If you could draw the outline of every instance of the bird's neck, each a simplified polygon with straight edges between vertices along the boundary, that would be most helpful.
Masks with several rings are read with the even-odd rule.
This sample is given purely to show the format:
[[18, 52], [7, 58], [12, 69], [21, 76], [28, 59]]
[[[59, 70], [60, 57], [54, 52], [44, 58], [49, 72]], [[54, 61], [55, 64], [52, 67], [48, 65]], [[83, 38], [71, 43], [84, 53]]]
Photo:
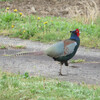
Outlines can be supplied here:
[[73, 34], [72, 33], [70, 38], [71, 40], [80, 41], [79, 37], [77, 35]]

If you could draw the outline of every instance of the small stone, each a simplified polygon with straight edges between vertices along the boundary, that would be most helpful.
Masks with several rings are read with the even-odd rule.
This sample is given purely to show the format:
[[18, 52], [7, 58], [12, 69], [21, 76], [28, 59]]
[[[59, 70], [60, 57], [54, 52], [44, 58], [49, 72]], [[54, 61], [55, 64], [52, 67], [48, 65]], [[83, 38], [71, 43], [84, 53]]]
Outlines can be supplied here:
[[35, 14], [37, 12], [34, 7], [31, 7], [30, 13]]

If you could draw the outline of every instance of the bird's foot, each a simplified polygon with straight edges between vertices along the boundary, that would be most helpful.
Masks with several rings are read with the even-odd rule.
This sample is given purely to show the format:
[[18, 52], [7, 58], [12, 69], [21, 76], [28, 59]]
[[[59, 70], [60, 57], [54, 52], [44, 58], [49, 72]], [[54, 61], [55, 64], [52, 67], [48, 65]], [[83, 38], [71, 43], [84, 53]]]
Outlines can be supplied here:
[[63, 74], [59, 72], [59, 76], [68, 76], [69, 74], [70, 73], [64, 74]]
[[59, 74], [60, 76], [64, 76], [63, 75], [60, 71]]

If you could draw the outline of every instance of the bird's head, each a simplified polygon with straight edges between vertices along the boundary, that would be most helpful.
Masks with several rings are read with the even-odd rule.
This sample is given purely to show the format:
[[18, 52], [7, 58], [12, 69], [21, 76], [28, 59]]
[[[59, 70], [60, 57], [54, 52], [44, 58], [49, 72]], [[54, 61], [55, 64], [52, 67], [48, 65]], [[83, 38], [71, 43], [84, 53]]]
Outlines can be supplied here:
[[80, 34], [79, 29], [77, 29], [73, 31], [70, 31], [71, 34], [74, 34], [78, 36], [78, 38]]

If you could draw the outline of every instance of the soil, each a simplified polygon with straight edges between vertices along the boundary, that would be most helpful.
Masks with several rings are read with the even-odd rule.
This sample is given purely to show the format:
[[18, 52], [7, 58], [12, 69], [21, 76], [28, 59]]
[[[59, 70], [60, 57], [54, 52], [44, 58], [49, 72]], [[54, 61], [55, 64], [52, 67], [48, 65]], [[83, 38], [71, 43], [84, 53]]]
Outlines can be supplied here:
[[45, 16], [48, 15], [59, 16], [71, 18], [72, 17], [82, 16], [86, 16], [86, 18], [95, 18], [100, 12], [100, 0], [10, 0], [10, 2], [0, 2], [0, 8], [4, 8], [9, 7], [11, 11], [12, 10], [13, 11], [15, 9], [19, 9], [17, 10], [26, 14], [32, 14]]
[[[0, 52], [0, 68], [4, 71], [16, 73], [20, 73], [23, 74], [26, 72], [27, 72], [31, 75], [37, 76], [44, 76], [48, 78], [53, 78], [65, 81], [75, 82], [80, 83], [84, 82], [87, 84], [100, 84], [100, 50], [96, 49], [90, 49], [82, 47], [80, 47], [77, 53], [73, 59], [75, 60], [78, 59], [83, 59], [86, 61], [84, 62], [74, 63], [70, 63], [69, 61], [69, 66], [67, 67], [63, 65], [62, 70], [62, 72], [64, 76], [59, 76], [60, 63], [59, 65], [59, 63], [55, 61], [51, 58], [45, 55], [40, 56], [30, 55], [26, 55], [14, 57], [11, 57], [3, 56], [3, 54], [13, 54], [24, 51], [40, 51], [45, 49], [49, 47], [51, 45], [49, 44], [45, 44], [37, 42], [33, 42], [28, 40], [14, 39], [16, 38], [1, 37], [0, 35], [0, 43], [4, 45], [10, 45], [9, 48], [7, 49], [1, 49]], [[26, 47], [26, 49], [16, 49], [10, 48], [10, 46], [15, 46], [17, 45], [22, 45]]]

